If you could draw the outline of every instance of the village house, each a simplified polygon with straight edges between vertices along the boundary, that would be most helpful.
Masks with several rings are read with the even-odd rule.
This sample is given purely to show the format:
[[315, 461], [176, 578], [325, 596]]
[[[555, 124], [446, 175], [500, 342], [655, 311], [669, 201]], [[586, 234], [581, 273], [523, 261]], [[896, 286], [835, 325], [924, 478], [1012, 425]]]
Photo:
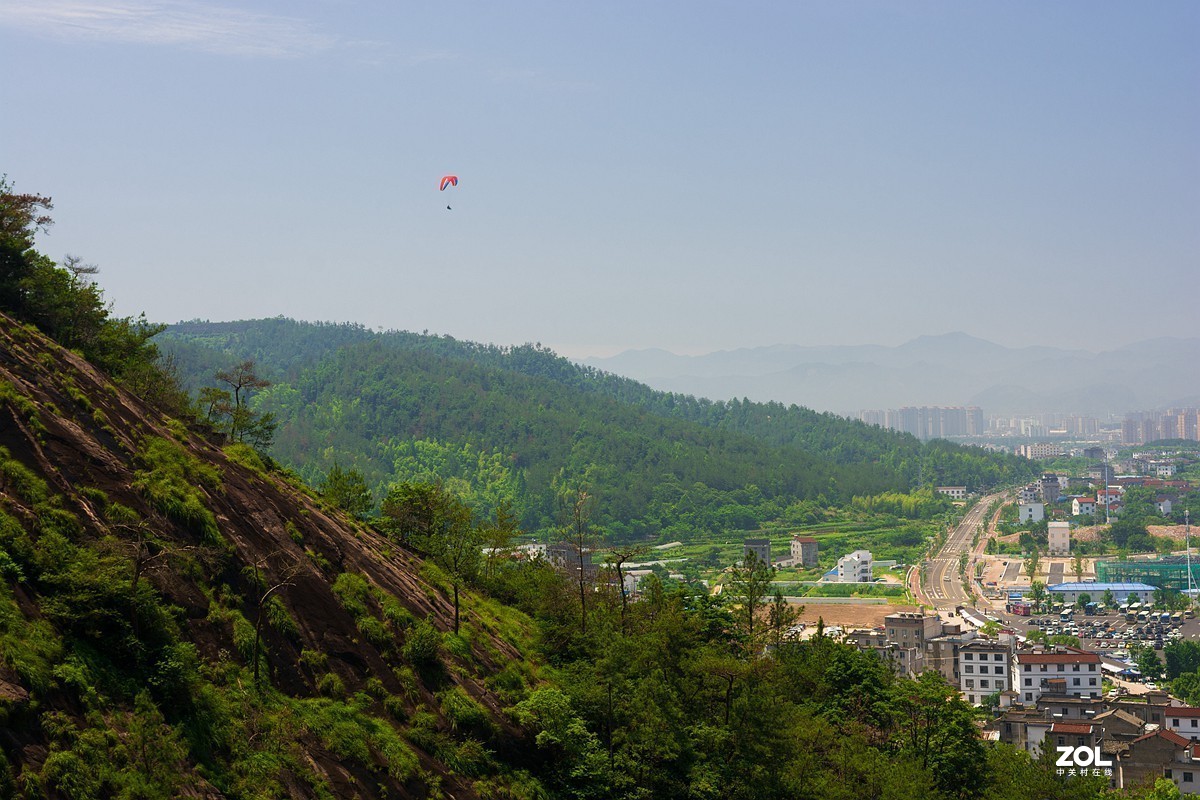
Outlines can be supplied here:
[[1010, 687], [1011, 648], [1007, 642], [978, 638], [963, 644], [959, 647], [960, 690], [968, 702], [974, 705], [982, 705], [991, 694], [1007, 691]]
[[856, 550], [838, 560], [834, 579], [838, 582], [870, 582], [872, 578], [872, 555], [870, 551], [864, 550]]
[[1048, 523], [1048, 551], [1051, 556], [1065, 556], [1070, 554], [1070, 522], [1053, 521]]
[[1090, 516], [1095, 514], [1096, 508], [1096, 503], [1095, 498], [1085, 498], [1079, 497], [1072, 500], [1072, 516]]
[[1101, 682], [1101, 660], [1098, 654], [1074, 648], [1060, 646], [1050, 649], [1017, 650], [1013, 660], [1013, 688], [1021, 692], [1022, 702], [1035, 705], [1042, 693], [1083, 697], [1100, 697], [1102, 689]]
[[818, 563], [818, 557], [819, 545], [816, 539], [808, 536], [793, 536], [790, 545], [790, 553], [793, 565], [807, 567], [816, 567]]

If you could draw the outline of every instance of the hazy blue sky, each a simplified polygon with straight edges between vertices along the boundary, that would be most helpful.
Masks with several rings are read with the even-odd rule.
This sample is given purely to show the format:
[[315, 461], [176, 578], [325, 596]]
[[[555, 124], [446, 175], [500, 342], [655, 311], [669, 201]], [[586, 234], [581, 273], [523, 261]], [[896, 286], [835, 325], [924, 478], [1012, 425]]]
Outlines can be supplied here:
[[[53, 258], [72, 253], [96, 264], [118, 311], [166, 321], [279, 315], [429, 331], [502, 344], [539, 341], [576, 356], [655, 346], [686, 353], [765, 344], [900, 343], [915, 336], [960, 330], [1012, 346], [1043, 342], [1094, 349], [1158, 335], [1193, 335], [1200, 271], [1200, 2], [1013, 2], [354, 2], [326, 0], [226, 3], [162, 0], [0, 0], [0, 167], [19, 190], [53, 195], [56, 224], [38, 246]], [[437, 181], [447, 171], [460, 176], [458, 189], [439, 196]]]

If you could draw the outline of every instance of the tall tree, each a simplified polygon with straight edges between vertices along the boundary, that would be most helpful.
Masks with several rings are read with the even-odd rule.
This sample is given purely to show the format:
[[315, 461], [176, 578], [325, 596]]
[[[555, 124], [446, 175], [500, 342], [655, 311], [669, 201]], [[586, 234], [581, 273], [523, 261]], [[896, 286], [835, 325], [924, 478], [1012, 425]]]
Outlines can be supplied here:
[[576, 579], [580, 603], [580, 633], [586, 635], [587, 630], [588, 608], [587, 597], [590, 586], [590, 576], [588, 570], [588, 561], [594, 538], [591, 526], [591, 517], [593, 502], [592, 496], [584, 489], [578, 489], [567, 497], [567, 507], [568, 518], [564, 531], [567, 541], [573, 550], [578, 572]]
[[515, 539], [521, 532], [520, 522], [513, 510], [511, 500], [503, 499], [496, 506], [492, 519], [482, 526], [481, 532], [487, 557], [484, 569], [486, 577], [490, 579], [497, 559], [508, 554]]
[[1029, 598], [1036, 608], [1041, 608], [1047, 596], [1044, 582], [1033, 580], [1030, 586]]
[[1026, 572], [1031, 581], [1035, 581], [1039, 565], [1040, 555], [1038, 547], [1034, 545], [1025, 561]]
[[253, 646], [253, 679], [255, 686], [259, 686], [262, 629], [268, 602], [277, 594], [294, 585], [295, 578], [302, 572], [301, 564], [283, 550], [277, 550], [258, 559], [245, 570], [253, 583], [256, 592], [255, 599], [256, 618], [255, 623], [255, 636]]
[[227, 387], [228, 396], [232, 398], [232, 402], [210, 404], [210, 408], [219, 407], [228, 417], [228, 438], [241, 442], [246, 442], [260, 449], [268, 448], [272, 443], [277, 425], [274, 415], [269, 412], [261, 414], [255, 413], [250, 406], [250, 399], [255, 392], [270, 386], [271, 382], [259, 376], [254, 360], [245, 360], [229, 370], [220, 370], [215, 375], [216, 380]]
[[625, 584], [623, 568], [625, 564], [646, 552], [646, 545], [618, 545], [609, 550], [609, 562], [615, 571], [621, 599], [621, 629], [625, 631], [628, 603], [627, 591]]
[[453, 597], [455, 634], [460, 630], [460, 597], [462, 587], [477, 578], [482, 560], [483, 533], [475, 521], [471, 509], [460, 499], [440, 484], [409, 482], [392, 486], [382, 505], [382, 527], [396, 540], [419, 551], [432, 559], [447, 572], [451, 580]]
[[782, 645], [785, 634], [796, 621], [804, 610], [804, 606], [794, 606], [785, 599], [781, 591], [777, 589], [773, 594], [768, 611], [767, 619], [768, 629], [770, 633], [771, 643], [778, 648]]
[[949, 686], [939, 672], [927, 671], [915, 680], [898, 682], [893, 692], [892, 707], [896, 726], [894, 740], [901, 752], [932, 772], [939, 787], [950, 796], [961, 797], [975, 796], [983, 786], [985, 779], [986, 752], [974, 726], [974, 715], [954, 687]]
[[0, 176], [0, 309], [23, 318], [28, 299], [28, 280], [35, 269], [37, 260], [44, 258], [33, 250], [35, 233], [47, 230], [52, 223], [52, 218], [47, 214], [53, 207], [51, 198], [33, 194], [20, 194], [13, 192], [6, 176]]
[[323, 496], [335, 505], [357, 519], [365, 519], [374, 505], [374, 499], [363, 475], [356, 469], [343, 470], [336, 461], [321, 483], [320, 490]]
[[739, 605], [734, 614], [740, 631], [744, 636], [747, 653], [757, 652], [757, 640], [756, 621], [770, 592], [773, 570], [766, 562], [759, 559], [753, 550], [747, 550], [741, 563], [732, 568], [730, 574], [729, 589], [731, 598]]
[[479, 527], [475, 524], [470, 509], [455, 498], [447, 505], [442, 524], [436, 534], [438, 539], [433, 558], [449, 573], [452, 582], [454, 613], [454, 633], [458, 633], [460, 629], [460, 587], [472, 582], [477, 578], [482, 558], [481, 548], [483, 537]]

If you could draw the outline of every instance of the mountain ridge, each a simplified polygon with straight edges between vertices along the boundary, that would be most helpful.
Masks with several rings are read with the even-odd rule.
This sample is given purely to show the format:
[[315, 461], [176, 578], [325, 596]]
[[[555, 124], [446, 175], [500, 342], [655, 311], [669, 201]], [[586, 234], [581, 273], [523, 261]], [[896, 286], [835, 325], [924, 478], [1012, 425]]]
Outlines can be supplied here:
[[[778, 345], [682, 356], [659, 350], [651, 358], [642, 351], [628, 351], [608, 357], [580, 359], [581, 364], [639, 380], [657, 389], [719, 399], [729, 397], [800, 404], [814, 409], [849, 415], [865, 409], [926, 405], [975, 405], [999, 400], [1000, 405], [984, 408], [987, 413], [1032, 413], [1042, 411], [1109, 414], [1169, 406], [1200, 392], [1200, 378], [1190, 376], [1180, 367], [1200, 355], [1200, 337], [1158, 337], [1098, 352], [1041, 345], [1012, 348], [960, 332], [918, 337], [895, 347], [876, 345], [818, 346]], [[1099, 393], [1078, 391], [1082, 383], [1104, 389]]]

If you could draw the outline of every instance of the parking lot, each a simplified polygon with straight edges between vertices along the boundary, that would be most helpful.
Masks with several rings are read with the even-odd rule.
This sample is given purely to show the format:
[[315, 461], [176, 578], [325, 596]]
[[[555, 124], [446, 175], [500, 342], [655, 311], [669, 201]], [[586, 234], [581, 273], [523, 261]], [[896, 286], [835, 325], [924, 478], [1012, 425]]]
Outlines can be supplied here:
[[1076, 612], [1066, 621], [1058, 615], [1039, 615], [1026, 618], [1009, 617], [1015, 621], [1023, 619], [1025, 632], [1040, 629], [1048, 635], [1068, 635], [1078, 637], [1083, 648], [1099, 652], [1113, 654], [1126, 653], [1131, 645], [1148, 645], [1160, 651], [1167, 643], [1183, 638], [1196, 638], [1200, 633], [1200, 622], [1194, 619], [1162, 621], [1161, 614], [1147, 614], [1145, 621], [1128, 621], [1126, 617], [1115, 611], [1089, 616]]

